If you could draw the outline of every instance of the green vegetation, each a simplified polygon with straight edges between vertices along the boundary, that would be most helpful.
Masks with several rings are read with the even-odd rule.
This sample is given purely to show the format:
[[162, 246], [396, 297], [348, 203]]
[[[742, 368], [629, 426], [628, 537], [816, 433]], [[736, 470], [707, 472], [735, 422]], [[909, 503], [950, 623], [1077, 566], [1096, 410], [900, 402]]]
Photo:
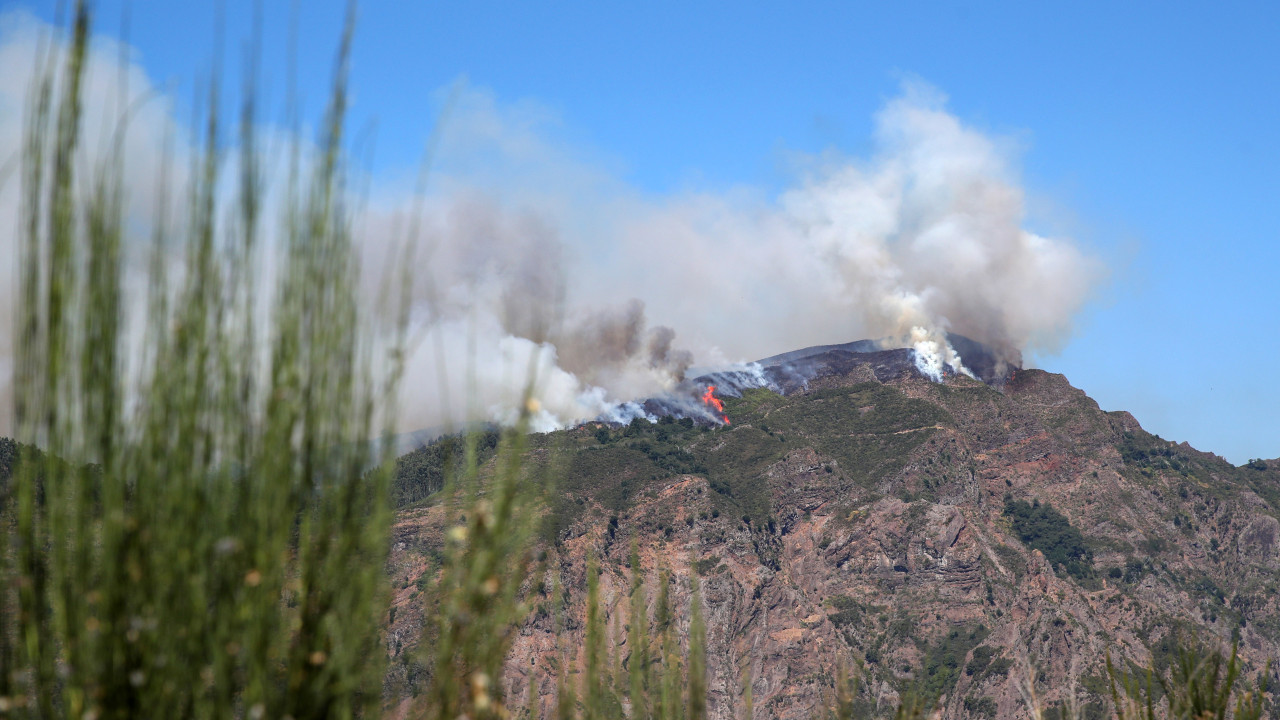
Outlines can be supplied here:
[[[717, 514], [744, 519], [754, 530], [766, 531], [774, 515], [765, 471], [803, 442], [837, 458], [843, 468], [852, 468], [850, 480], [867, 483], [903, 464], [910, 451], [927, 440], [936, 424], [950, 422], [944, 411], [929, 403], [908, 398], [898, 390], [874, 383], [816, 393], [801, 406], [768, 390], [749, 390], [740, 398], [726, 398], [726, 409], [735, 424], [715, 429], [695, 426], [692, 420], [666, 417], [654, 423], [639, 419], [624, 427], [599, 427], [534, 437], [530, 447], [542, 451], [540, 463], [556, 478], [541, 536], [555, 543], [592, 505], [614, 514], [628, 510], [643, 491], [673, 476], [687, 474], [706, 477]], [[440, 441], [407, 456], [399, 463], [391, 491], [399, 506], [420, 502], [448, 482], [450, 457], [456, 457], [457, 439]], [[753, 540], [765, 561], [772, 562], [776, 549], [764, 535]], [[491, 458], [492, 439], [482, 444], [481, 462]]]
[[987, 668], [987, 675], [1005, 677], [1012, 667], [1013, 663], [1012, 658], [1002, 657], [991, 661]]
[[1013, 531], [1025, 545], [1041, 551], [1052, 567], [1060, 569], [1079, 580], [1093, 577], [1092, 552], [1087, 546], [1082, 535], [1071, 525], [1067, 519], [1048, 504], [1041, 504], [1038, 499], [1030, 503], [1006, 497], [1004, 514], [1011, 519]]
[[[1176, 474], [1177, 478], [1196, 482], [1197, 486], [1210, 493], [1216, 484], [1215, 475], [1236, 474], [1236, 469], [1220, 459], [1215, 463], [1189, 453], [1177, 444], [1163, 439], [1156, 435], [1140, 430], [1136, 432], [1124, 432], [1117, 447], [1126, 466], [1134, 471], [1129, 475], [1135, 479], [1155, 477], [1157, 473]], [[1187, 499], [1183, 489], [1182, 499]]]
[[829, 599], [829, 604], [837, 611], [828, 615], [829, 620], [838, 627], [855, 624], [861, 620], [865, 610], [856, 600], [843, 595], [838, 595]]
[[611, 513], [621, 512], [631, 507], [637, 495], [661, 481], [680, 474], [707, 474], [693, 447], [704, 437], [703, 431], [692, 424], [666, 418], [657, 424], [639, 420], [622, 429], [599, 428], [593, 432], [571, 431], [533, 438], [533, 448], [545, 452], [543, 468], [555, 477], [553, 492], [549, 500], [549, 512], [543, 526], [543, 538], [558, 543], [562, 532], [574, 523], [592, 503]]
[[934, 700], [953, 688], [970, 650], [983, 641], [989, 633], [985, 626], [980, 625], [973, 628], [956, 628], [945, 634], [934, 644], [921, 648], [923, 659], [921, 671], [915, 681], [915, 692], [925, 699]]
[[782, 459], [788, 448], [766, 433], [755, 428], [742, 426], [716, 432], [716, 445], [704, 452], [708, 480], [716, 490], [724, 511], [731, 516], [745, 516], [757, 528], [767, 524], [772, 513], [772, 507], [767, 481], [763, 476], [767, 467]]
[[1027, 568], [1026, 561], [1021, 552], [1007, 545], [999, 544], [994, 546], [994, 550], [999, 559], [1002, 566], [1014, 574], [1016, 579], [1021, 580], [1027, 573]]
[[971, 658], [965, 666], [965, 674], [979, 680], [989, 675], [1002, 677], [1006, 676], [1012, 665], [1012, 659], [1005, 657], [997, 657], [1003, 652], [1003, 648], [986, 645], [981, 645], [973, 649]]
[[1184, 454], [1179, 452], [1174, 444], [1163, 440], [1156, 436], [1145, 433], [1125, 432], [1119, 448], [1121, 456], [1125, 463], [1147, 468], [1171, 469], [1177, 472], [1185, 472], [1190, 464], [1189, 460]]
[[1092, 700], [1074, 708], [1066, 703], [1047, 707], [1042, 714], [1042, 720], [1104, 720], [1111, 717], [1106, 703], [1100, 700]]
[[735, 423], [761, 425], [767, 422], [768, 432], [756, 431], [769, 438], [782, 437], [792, 444], [810, 445], [823, 454], [835, 458], [850, 480], [868, 487], [904, 466], [913, 451], [932, 436], [936, 426], [946, 426], [953, 422], [945, 410], [934, 404], [908, 397], [895, 387], [869, 382], [851, 386], [818, 391], [805, 396], [802, 403], [766, 390], [750, 390], [740, 399], [726, 400], [726, 410]]
[[[1177, 645], [1174, 649], [1174, 659], [1167, 674], [1150, 669], [1127, 672], [1115, 669], [1108, 654], [1107, 666], [1111, 681], [1111, 693], [1117, 720], [1154, 720], [1159, 717], [1196, 719], [1232, 717], [1236, 720], [1258, 720], [1268, 710], [1265, 695], [1265, 678], [1255, 686], [1251, 683], [1239, 688], [1241, 669], [1234, 646], [1229, 657], [1216, 650]], [[1263, 677], [1270, 674], [1269, 663]]]
[[987, 668], [994, 657], [1000, 652], [999, 648], [988, 646], [979, 646], [973, 650], [972, 658], [965, 667], [965, 671], [966, 675], [972, 676], [976, 675], [980, 676]]
[[537, 515], [527, 509], [536, 503], [536, 488], [520, 480], [527, 439], [528, 416], [526, 412], [498, 450], [495, 475], [483, 483], [478, 472], [480, 437], [473, 433], [465, 444], [460, 482], [448, 488], [451, 509], [462, 508], [461, 516], [451, 515], [446, 535], [449, 544], [431, 607], [435, 618], [435, 631], [430, 648], [434, 667], [427, 714], [432, 717], [455, 718], [464, 714], [477, 719], [500, 718], [504, 712], [499, 681], [513, 635], [534, 608], [533, 595], [525, 586], [531, 576]]
[[704, 576], [709, 575], [724, 568], [721, 558], [715, 555], [695, 561], [691, 564], [697, 575]]
[[473, 442], [478, 464], [482, 465], [496, 454], [500, 434], [492, 429], [469, 436], [465, 434], [445, 437], [396, 459], [391, 488], [391, 497], [394, 507], [401, 508], [421, 502], [459, 480], [465, 464], [465, 454], [469, 443]]
[[[390, 405], [395, 369], [383, 382], [373, 375], [368, 339], [359, 334], [341, 173], [349, 31], [341, 39], [330, 102], [309, 175], [291, 175], [284, 218], [262, 218], [252, 90], [243, 105], [237, 195], [224, 196], [219, 96], [212, 88], [181, 223], [156, 218], [148, 304], [137, 376], [126, 375], [122, 260], [127, 240], [119, 146], [109, 150], [91, 175], [79, 175], [83, 80], [90, 35], [90, 13], [78, 4], [63, 53], [48, 44], [31, 91], [22, 164], [23, 189], [15, 411], [20, 440], [43, 447], [44, 453], [4, 443], [6, 490], [0, 500], [0, 700], [19, 717], [349, 717], [376, 709], [382, 676], [380, 625], [386, 615], [385, 562], [390, 521], [387, 462], [362, 440], [381, 434], [373, 409]], [[277, 274], [264, 298], [254, 269], [263, 265], [262, 225], [282, 221]], [[175, 252], [181, 254], [181, 271], [166, 271]]]
[[989, 696], [984, 696], [976, 698], [971, 697], [965, 698], [964, 705], [965, 709], [975, 717], [988, 718], [994, 718], [997, 711], [997, 707], [995, 699]]
[[18, 443], [9, 438], [0, 438], [0, 495], [7, 488], [16, 467], [21, 449]]
[[754, 527], [767, 527], [772, 515], [768, 486], [763, 476], [765, 469], [784, 455], [788, 446], [751, 427], [708, 428], [695, 426], [692, 421], [667, 417], [654, 424], [640, 418], [623, 428], [602, 427], [565, 431], [532, 438], [530, 448], [539, 453], [541, 469], [555, 477], [542, 536], [553, 543], [593, 505], [613, 515], [630, 509], [641, 494], [676, 475], [694, 475], [706, 478], [712, 491], [713, 517], [747, 517]]

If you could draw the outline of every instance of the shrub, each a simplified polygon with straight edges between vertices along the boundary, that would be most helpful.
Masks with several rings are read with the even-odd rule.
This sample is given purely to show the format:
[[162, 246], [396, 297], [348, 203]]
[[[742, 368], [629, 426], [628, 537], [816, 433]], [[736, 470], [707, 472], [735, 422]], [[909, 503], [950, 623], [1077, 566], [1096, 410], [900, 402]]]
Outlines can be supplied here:
[[975, 628], [957, 628], [950, 631], [934, 644], [925, 649], [922, 672], [919, 678], [918, 691], [922, 697], [932, 700], [949, 691], [954, 685], [966, 656], [972, 648], [983, 640], [989, 634], [985, 627], [979, 626]]
[[1037, 499], [1032, 503], [1006, 498], [1004, 514], [1011, 519], [1013, 529], [1021, 541], [1029, 547], [1040, 550], [1052, 566], [1063, 570], [1077, 579], [1084, 579], [1093, 576], [1092, 552], [1085, 544], [1083, 536], [1071, 525], [1067, 519], [1048, 504], [1041, 504]]
[[991, 662], [993, 658], [999, 651], [998, 649], [990, 646], [980, 646], [974, 649], [971, 659], [965, 669], [965, 673], [970, 676], [981, 675]]
[[991, 661], [987, 669], [989, 675], [1003, 677], [1007, 676], [1012, 666], [1013, 662], [1012, 658], [1002, 657]]
[[845, 595], [836, 595], [828, 601], [837, 612], [829, 614], [828, 618], [835, 626], [840, 627], [858, 623], [864, 614], [863, 609], [857, 601]]
[[988, 696], [984, 696], [979, 698], [965, 697], [964, 705], [966, 710], [975, 717], [994, 718], [998, 709], [994, 698]]

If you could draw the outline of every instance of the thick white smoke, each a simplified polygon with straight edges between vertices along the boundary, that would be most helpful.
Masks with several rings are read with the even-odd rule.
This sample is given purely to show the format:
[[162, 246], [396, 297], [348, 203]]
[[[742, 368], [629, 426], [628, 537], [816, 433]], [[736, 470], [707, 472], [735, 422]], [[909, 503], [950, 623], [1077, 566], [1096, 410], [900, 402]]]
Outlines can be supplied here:
[[[774, 199], [748, 189], [649, 198], [598, 170], [600, 166], [538, 132], [546, 117], [522, 107], [502, 108], [482, 90], [463, 93], [446, 137], [429, 245], [434, 253], [424, 269], [444, 289], [437, 312], [463, 307], [490, 319], [475, 336], [479, 354], [514, 337], [532, 338], [555, 348], [558, 366], [583, 384], [542, 392], [543, 406], [562, 422], [588, 417], [584, 396], [599, 397], [605, 406], [670, 388], [693, 358], [673, 350], [672, 331], [664, 327], [644, 337], [645, 316], [677, 330], [680, 342], [695, 350], [701, 365], [714, 367], [810, 345], [882, 337], [886, 345], [914, 348], [919, 369], [938, 380], [946, 370], [968, 373], [945, 333], [956, 332], [988, 345], [1002, 360], [1017, 362], [1023, 349], [1052, 350], [1070, 334], [1073, 318], [1102, 274], [1100, 265], [1067, 240], [1042, 237], [1024, 229], [1025, 207], [1009, 143], [988, 137], [947, 114], [941, 94], [914, 83], [879, 113], [875, 155], [865, 160], [828, 156], [810, 159], [797, 185]], [[443, 405], [429, 387], [441, 368], [419, 359], [409, 387], [425, 422]], [[521, 376], [494, 368], [485, 378], [511, 397]], [[443, 353], [458, 369], [471, 366], [458, 355]], [[448, 387], [461, 387], [456, 370]]]
[[1098, 276], [1098, 266], [1068, 242], [1041, 237], [1024, 229], [1024, 197], [1007, 154], [997, 142], [965, 126], [943, 109], [944, 98], [928, 88], [909, 85], [902, 97], [889, 103], [878, 118], [879, 155], [866, 165], [848, 163], [823, 166], [803, 186], [784, 195], [781, 205], [814, 250], [828, 258], [840, 288], [856, 298], [854, 307], [873, 335], [885, 335], [914, 348], [936, 370], [943, 364], [958, 369], [959, 359], [944, 338], [948, 329], [984, 343], [1010, 360], [1029, 347], [1052, 347], [1070, 332], [1071, 322]]
[[[154, 217], [163, 193], [159, 192], [162, 177], [175, 186], [183, 185], [188, 157], [186, 145], [175, 142], [167, 151], [163, 138], [182, 136], [183, 129], [174, 122], [170, 99], [158, 91], [138, 65], [121, 61], [123, 47], [108, 38], [97, 38], [91, 47], [82, 84], [84, 116], [77, 170], [82, 187], [115, 142], [121, 142], [130, 223]], [[19, 287], [18, 230], [21, 217], [21, 153], [30, 87], [39, 57], [54, 58], [59, 68], [65, 63], [57, 51], [54, 28], [19, 10], [0, 13], [0, 110], [0, 436], [14, 435], [12, 408], [15, 353], [15, 304]], [[124, 246], [129, 272], [134, 273], [143, 266], [144, 240]], [[145, 288], [126, 280], [123, 288], [127, 305], [138, 306]], [[131, 131], [117, 136], [118, 120], [128, 114]], [[162, 159], [169, 151], [173, 166], [161, 173]], [[166, 198], [169, 203], [183, 200], [175, 190]], [[129, 344], [136, 346], [136, 336]]]
[[[945, 110], [941, 95], [925, 87], [910, 85], [877, 116], [876, 154], [866, 160], [827, 156], [811, 159], [800, 183], [774, 200], [751, 194], [702, 195], [655, 202], [631, 217], [622, 230], [631, 277], [660, 277], [674, 262], [682, 294], [680, 307], [659, 298], [649, 302], [652, 313], [687, 334], [719, 329], [714, 336], [730, 358], [759, 356], [814, 344], [883, 337], [898, 346], [916, 348], [924, 364], [935, 372], [961, 362], [944, 337], [949, 330], [983, 342], [1011, 361], [1026, 349], [1052, 350], [1071, 332], [1072, 320], [1101, 276], [1101, 267], [1068, 240], [1047, 238], [1025, 230], [1024, 198], [1008, 146], [962, 124]], [[667, 313], [702, 321], [702, 328], [669, 321]]]
[[[695, 358], [702, 367], [728, 365], [810, 345], [871, 338], [914, 349], [922, 371], [939, 378], [947, 367], [963, 373], [963, 360], [946, 342], [947, 331], [967, 335], [1012, 361], [1026, 349], [1053, 350], [1070, 334], [1074, 318], [1102, 274], [1100, 265], [1068, 240], [1043, 237], [1025, 230], [1025, 202], [1010, 144], [966, 126], [946, 111], [944, 97], [921, 84], [911, 84], [878, 115], [874, 154], [864, 159], [830, 154], [803, 160], [795, 186], [775, 196], [747, 187], [652, 196], [627, 185], [608, 163], [556, 138], [554, 114], [530, 103], [503, 106], [483, 90], [465, 89], [456, 97], [432, 171], [431, 189], [422, 201], [421, 234], [412, 274], [414, 338], [409, 355], [401, 425], [406, 430], [513, 417], [532, 376], [539, 430], [604, 415], [623, 422], [645, 412], [633, 401], [664, 392], [678, 383]], [[47, 29], [27, 16], [9, 13], [0, 24], [0, 164], [17, 154], [36, 34]], [[408, 225], [415, 198], [376, 181], [357, 227], [370, 296], [380, 291], [384, 270], [395, 265], [386, 239]], [[131, 214], [141, 222], [153, 216], [161, 148], [155, 140], [175, 123], [163, 97], [134, 120], [125, 174]], [[120, 95], [119, 78], [128, 77], [130, 95], [152, 90], [144, 72], [132, 65], [122, 77], [115, 48], [100, 44], [90, 59], [86, 117], [101, 118]], [[0, 434], [11, 433], [9, 405], [15, 279], [12, 261], [0, 264]], [[18, 180], [12, 176], [0, 189], [0, 254], [15, 258]]]
[[[554, 227], [532, 211], [511, 211], [470, 189], [431, 198], [427, 204], [414, 272], [413, 319], [422, 332], [411, 348], [405, 382], [404, 426], [411, 428], [448, 426], [464, 420], [504, 421], [513, 416], [530, 384], [539, 405], [534, 427], [547, 430], [573, 421], [604, 417], [621, 423], [645, 414], [632, 400], [663, 394], [681, 382], [693, 356], [675, 345], [675, 331], [648, 323], [642, 301], [618, 296], [590, 304], [568, 305], [565, 297], [572, 280], [566, 273], [565, 246]], [[405, 204], [397, 202], [369, 213], [363, 232], [368, 236], [379, 236]]]

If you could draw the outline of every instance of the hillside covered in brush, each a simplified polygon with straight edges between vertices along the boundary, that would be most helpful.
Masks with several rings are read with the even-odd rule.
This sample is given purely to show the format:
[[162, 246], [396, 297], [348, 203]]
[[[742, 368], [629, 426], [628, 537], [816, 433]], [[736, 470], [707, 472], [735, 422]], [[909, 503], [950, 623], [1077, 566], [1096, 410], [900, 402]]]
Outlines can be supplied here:
[[[1280, 461], [1241, 466], [1145, 432], [1128, 412], [1106, 412], [1059, 374], [1012, 369], [988, 383], [958, 375], [933, 383], [906, 362], [887, 362], [884, 354], [835, 349], [819, 374], [782, 390], [748, 389], [723, 401], [729, 425], [715, 426], [671, 417], [619, 426], [597, 423], [531, 437], [524, 474], [550, 491], [540, 524], [545, 573], [530, 586], [536, 610], [515, 639], [504, 680], [509, 697], [525, 698], [531, 677], [546, 718], [555, 712], [554, 668], [561, 650], [582, 648], [587, 558], [597, 557], [612, 657], [627, 665], [628, 594], [636, 572], [646, 579], [651, 609], [661, 568], [671, 571], [669, 590], [684, 624], [688, 622], [690, 577], [699, 576], [707, 626], [709, 717], [743, 718], [745, 682], [750, 684], [755, 718], [808, 718], [833, 704], [839, 667], [860, 675], [856, 716], [891, 716], [906, 693], [938, 700], [948, 718], [1027, 718], [1026, 692], [1049, 710], [1073, 703], [1089, 719], [1109, 713], [1108, 651], [1122, 669], [1128, 662], [1168, 669], [1176, 643], [1239, 644], [1245, 678], [1258, 679], [1280, 648]], [[400, 457], [393, 493], [400, 502], [389, 568], [395, 593], [386, 646], [391, 662], [385, 689], [390, 706], [422, 689], [430, 676], [416, 652], [440, 562], [447, 508], [439, 492], [460, 460], [462, 442], [452, 438]], [[476, 446], [482, 474], [493, 471], [496, 435], [486, 435]], [[567, 617], [560, 628], [550, 607], [567, 600]], [[565, 584], [565, 598], [552, 598], [554, 576]], [[633, 542], [639, 551], [639, 568], [629, 558]]]

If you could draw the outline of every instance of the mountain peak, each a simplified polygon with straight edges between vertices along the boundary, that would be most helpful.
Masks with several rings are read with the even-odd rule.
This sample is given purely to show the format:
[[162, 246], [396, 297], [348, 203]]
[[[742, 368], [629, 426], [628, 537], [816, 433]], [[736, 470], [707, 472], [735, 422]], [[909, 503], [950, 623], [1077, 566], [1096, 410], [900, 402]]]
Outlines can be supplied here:
[[[939, 701], [944, 717], [1023, 718], [1022, 685], [1029, 656], [1045, 707], [1077, 703], [1088, 717], [1106, 711], [1105, 656], [1167, 665], [1176, 636], [1189, 632], [1224, 646], [1237, 637], [1245, 673], [1260, 672], [1280, 650], [1280, 601], [1274, 579], [1280, 568], [1280, 462], [1260, 461], [1242, 468], [1145, 432], [1128, 412], [1106, 412], [1062, 375], [996, 361], [995, 354], [953, 336], [950, 341], [981, 382], [962, 375], [934, 383], [917, 369], [911, 350], [862, 341], [797, 350], [687, 381], [693, 413], [711, 384], [724, 408], [714, 408], [720, 421], [678, 422], [650, 400], [660, 422], [578, 427], [529, 438], [533, 455], [558, 472], [546, 512], [544, 541], [556, 554], [570, 596], [581, 602], [588, 557], [599, 559], [601, 592], [622, 595], [639, 579], [669, 573], [673, 607], [688, 608], [696, 574], [708, 617], [709, 719], [740, 718], [744, 671], [758, 704], [780, 718], [807, 718], [823, 705], [827, 686], [813, 680], [841, 664], [863, 666], [859, 717], [889, 717], [901, 693], [914, 692]], [[549, 698], [558, 628], [548, 616], [527, 625], [508, 664], [509, 692], [523, 692], [535, 666], [541, 695]], [[425, 507], [402, 515], [403, 548], [392, 554], [395, 567], [426, 568], [420, 527], [441, 538], [442, 507]], [[404, 463], [398, 487], [439, 482], [447, 465], [440, 454]], [[397, 603], [407, 603], [417, 576], [405, 571]], [[419, 619], [407, 614], [391, 631], [410, 633]], [[640, 550], [638, 568], [629, 563], [632, 541]], [[481, 455], [493, 473], [497, 455]], [[583, 643], [580, 626], [567, 642]]]

